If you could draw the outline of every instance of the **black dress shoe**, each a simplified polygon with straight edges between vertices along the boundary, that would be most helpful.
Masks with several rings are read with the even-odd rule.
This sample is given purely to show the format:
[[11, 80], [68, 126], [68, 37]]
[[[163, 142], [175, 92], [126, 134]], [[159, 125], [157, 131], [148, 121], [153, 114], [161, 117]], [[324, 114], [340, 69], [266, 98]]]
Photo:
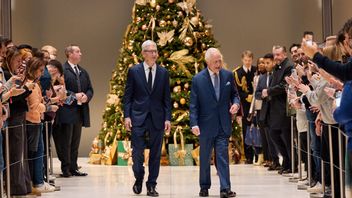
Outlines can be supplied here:
[[202, 197], [208, 197], [209, 196], [208, 189], [201, 189], [199, 193], [199, 196]]
[[220, 198], [221, 198], [236, 197], [236, 193], [230, 190], [222, 190], [220, 193]]
[[73, 170], [75, 171], [71, 171], [72, 176], [87, 176], [88, 174], [83, 172], [77, 171], [79, 170]]
[[160, 196], [159, 195], [159, 194], [155, 189], [155, 187], [147, 187], [147, 196], [156, 197]]
[[133, 192], [136, 194], [140, 194], [142, 190], [142, 182], [138, 181], [135, 181], [134, 185], [133, 186]]
[[64, 173], [60, 174], [60, 177], [63, 177], [68, 178], [72, 176], [73, 175], [69, 172], [62, 172]]

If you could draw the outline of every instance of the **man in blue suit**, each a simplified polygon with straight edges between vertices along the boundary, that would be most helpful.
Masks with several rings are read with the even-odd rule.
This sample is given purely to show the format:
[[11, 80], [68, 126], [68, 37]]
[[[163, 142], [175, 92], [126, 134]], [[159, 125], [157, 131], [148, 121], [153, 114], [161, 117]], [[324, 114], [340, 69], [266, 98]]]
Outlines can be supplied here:
[[214, 48], [209, 48], [205, 55], [205, 61], [209, 66], [193, 77], [192, 83], [190, 107], [190, 120], [193, 134], [199, 136], [200, 152], [200, 191], [199, 196], [204, 197], [209, 196], [208, 191], [211, 185], [210, 168], [211, 153], [214, 147], [216, 154], [217, 168], [220, 179], [220, 197], [235, 197], [236, 193], [231, 190], [229, 167], [228, 144], [232, 129], [232, 115], [238, 112], [240, 102], [237, 89], [234, 83], [233, 73], [222, 68], [223, 62], [222, 55], [218, 49]]
[[161, 154], [162, 139], [165, 131], [168, 135], [170, 131], [171, 126], [170, 122], [171, 118], [171, 98], [169, 82], [169, 75], [166, 69], [156, 64], [158, 55], [156, 43], [150, 40], [146, 40], [142, 45], [142, 53], [144, 62], [131, 67], [128, 72], [124, 96], [123, 99], [124, 107], [125, 127], [127, 131], [132, 131], [131, 137], [133, 166], [134, 175], [136, 180], [133, 187], [134, 194], [140, 194], [142, 190], [142, 185], [145, 171], [143, 166], [144, 158], [144, 150], [147, 145], [150, 149], [149, 162], [149, 175], [146, 183], [148, 196], [156, 197], [160, 195], [155, 189], [157, 183], [156, 181], [159, 174]]

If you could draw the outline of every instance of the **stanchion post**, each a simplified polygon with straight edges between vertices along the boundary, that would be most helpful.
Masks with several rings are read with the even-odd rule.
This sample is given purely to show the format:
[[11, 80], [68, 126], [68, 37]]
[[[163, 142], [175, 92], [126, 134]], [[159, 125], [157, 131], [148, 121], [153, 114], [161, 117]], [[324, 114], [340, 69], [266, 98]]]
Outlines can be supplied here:
[[294, 124], [294, 118], [295, 117], [291, 116], [291, 170], [293, 178], [294, 176], [294, 172], [295, 168], [294, 167], [295, 163], [293, 162], [295, 162], [294, 151], [294, 126], [293, 128]]
[[334, 170], [333, 152], [332, 143], [332, 134], [331, 125], [328, 125], [329, 144], [329, 149], [330, 165], [330, 170], [331, 186], [332, 198], [335, 198], [335, 191]]
[[299, 180], [302, 180], [302, 172], [301, 161], [302, 163], [301, 156], [301, 148], [302, 150], [301, 145], [300, 136], [300, 132], [298, 132], [298, 136], [297, 140], [298, 148], [297, 150], [298, 154], [298, 168]]
[[49, 139], [48, 134], [49, 136], [48, 129], [48, 121], [46, 121], [45, 124], [45, 133], [46, 139], [45, 137], [46, 147], [46, 162], [45, 160], [46, 166], [46, 173], [45, 171], [46, 177], [46, 182], [49, 183], [49, 162], [48, 164], [49, 158]]
[[308, 119], [307, 123], [308, 121], [307, 136], [307, 150], [308, 166], [308, 178], [309, 186], [310, 188], [311, 180], [312, 179], [311, 176], [312, 176], [311, 169], [312, 171], [311, 166], [312, 166], [311, 159], [312, 158], [311, 155], [311, 151], [310, 136], [310, 122]]
[[5, 150], [6, 154], [5, 153], [6, 161], [6, 189], [7, 195], [9, 198], [11, 194], [10, 189], [10, 156], [9, 151], [10, 153], [9, 148], [9, 132], [8, 127], [6, 127], [5, 132], [5, 141], [6, 149]]
[[342, 132], [339, 128], [338, 130], [338, 140], [339, 156], [339, 167], [340, 183], [340, 195], [341, 197], [345, 197], [344, 194], [345, 190], [343, 170], [344, 169], [343, 162], [343, 156], [342, 152], [345, 147], [346, 149], [346, 145], [343, 145], [342, 142]]

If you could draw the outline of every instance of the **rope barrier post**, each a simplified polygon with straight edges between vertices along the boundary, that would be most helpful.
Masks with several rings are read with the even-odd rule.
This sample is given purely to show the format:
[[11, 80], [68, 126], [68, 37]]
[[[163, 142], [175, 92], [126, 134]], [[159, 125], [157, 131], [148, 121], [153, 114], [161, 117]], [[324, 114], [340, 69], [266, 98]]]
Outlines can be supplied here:
[[295, 117], [291, 116], [291, 176], [289, 178], [289, 182], [296, 183], [297, 183], [299, 179], [297, 179], [299, 178], [294, 176], [295, 165], [294, 161], [295, 163], [294, 150], [294, 118]]
[[330, 165], [330, 169], [331, 185], [331, 192], [332, 196], [330, 197], [335, 198], [335, 191], [334, 186], [335, 188], [334, 179], [335, 179], [334, 176], [334, 169], [333, 156], [332, 139], [332, 134], [331, 125], [328, 125], [329, 144], [329, 149]]
[[342, 197], [346, 197], [344, 196], [345, 188], [344, 181], [343, 168], [344, 170], [343, 161], [343, 154], [342, 152], [345, 147], [346, 149], [346, 145], [342, 145], [342, 135], [343, 135], [341, 130], [339, 128], [338, 130], [338, 134], [339, 156], [339, 167], [340, 183], [340, 196]]
[[0, 195], [3, 196], [4, 194], [4, 189], [3, 188], [4, 184], [3, 181], [4, 183], [3, 178], [3, 170], [1, 170], [0, 175]]
[[[50, 175], [53, 175], [54, 174], [53, 167], [52, 149], [51, 145], [53, 145], [51, 137], [49, 137], [48, 143], [50, 143], [49, 146], [49, 155], [50, 163], [50, 167], [49, 172], [50, 170]], [[50, 120], [51, 126], [50, 124], [51, 130], [50, 128], [51, 132], [53, 127], [53, 122], [51, 121]]]
[[310, 135], [311, 130], [310, 129], [310, 121], [306, 121], [308, 122], [307, 135], [307, 150], [308, 166], [308, 171], [307, 169], [308, 175], [308, 180], [309, 188], [312, 180], [312, 174], [311, 169], [312, 171], [312, 166], [311, 159], [312, 161], [311, 152]]
[[291, 165], [292, 177], [294, 174], [295, 164], [294, 149], [294, 118], [295, 117], [291, 116]]
[[297, 143], [298, 147], [297, 151], [298, 153], [298, 174], [299, 180], [302, 180], [302, 172], [301, 161], [302, 163], [301, 157], [302, 159], [301, 152], [301, 144], [300, 137], [300, 133], [298, 133]]
[[9, 198], [11, 194], [10, 189], [10, 162], [9, 145], [9, 132], [8, 127], [6, 127], [5, 132], [5, 141], [6, 149], [5, 150], [6, 154], [5, 152], [6, 164], [6, 189], [7, 195]]
[[49, 165], [48, 167], [49, 163], [48, 164], [49, 156], [49, 139], [48, 135], [49, 137], [48, 128], [48, 123], [46, 120], [45, 125], [45, 135], [46, 139], [45, 137], [46, 149], [46, 159], [44, 163], [46, 163], [46, 169], [45, 173], [46, 177], [46, 182], [49, 183]]

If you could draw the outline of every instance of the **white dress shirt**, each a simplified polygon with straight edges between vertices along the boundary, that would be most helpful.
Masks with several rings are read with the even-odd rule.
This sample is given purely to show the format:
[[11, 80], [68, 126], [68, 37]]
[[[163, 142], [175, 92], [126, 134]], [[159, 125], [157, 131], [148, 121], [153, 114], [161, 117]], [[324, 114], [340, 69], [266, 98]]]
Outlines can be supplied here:
[[[151, 67], [145, 62], [143, 62], [144, 69], [147, 82], [148, 82], [148, 78], [150, 69], [149, 68]], [[156, 65], [155, 63], [152, 67], [151, 65], [152, 69], [152, 87], [154, 86], [154, 82], [156, 73]]]

